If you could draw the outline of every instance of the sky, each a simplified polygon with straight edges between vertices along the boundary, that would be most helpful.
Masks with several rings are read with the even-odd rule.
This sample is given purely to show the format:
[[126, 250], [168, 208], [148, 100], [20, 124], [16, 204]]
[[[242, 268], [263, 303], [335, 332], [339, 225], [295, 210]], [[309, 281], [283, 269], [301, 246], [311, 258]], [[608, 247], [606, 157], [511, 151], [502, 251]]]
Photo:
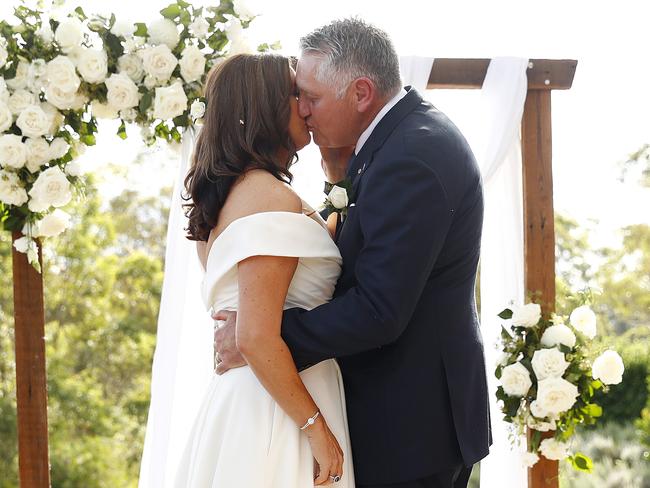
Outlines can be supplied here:
[[[399, 54], [439, 57], [489, 58], [499, 56], [579, 60], [572, 90], [554, 91], [552, 100], [553, 138], [554, 199], [557, 210], [585, 224], [597, 220], [595, 244], [614, 245], [620, 235], [614, 230], [632, 223], [650, 223], [650, 190], [618, 182], [619, 164], [650, 139], [650, 47], [647, 34], [648, 2], [623, 0], [617, 2], [566, 0], [528, 1], [494, 0], [414, 1], [329, 0], [325, 2], [307, 2], [299, 0], [247, 0], [245, 5], [260, 16], [252, 23], [250, 36], [261, 42], [281, 41], [285, 54], [296, 54], [299, 35], [336, 18], [357, 15], [387, 31], [393, 39]], [[137, 127], [129, 128], [130, 139], [122, 142], [114, 136], [113, 122], [102, 122], [98, 146], [89, 150], [84, 157], [84, 163], [91, 169], [100, 168], [109, 161], [128, 166], [140, 147]], [[125, 20], [146, 22], [156, 18], [157, 12], [169, 2], [157, 0], [129, 1], [83, 0], [67, 4], [72, 8], [80, 4], [87, 13], [114, 13]], [[294, 167], [296, 189], [312, 204], [320, 204], [322, 183], [317, 150], [312, 146], [301, 152], [300, 162]], [[427, 92], [427, 97], [444, 111], [446, 106], [464, 104], [469, 112], [476, 97], [476, 90]], [[176, 175], [175, 154], [163, 149], [153, 150], [150, 157], [160, 161], [156, 175], [161, 184], [171, 184]], [[152, 181], [150, 175], [136, 173], [130, 183], [147, 187]], [[0, 4], [0, 18], [6, 18], [16, 2], [12, 0]], [[119, 191], [120, 184], [107, 186], [107, 193]], [[195, 0], [195, 6], [215, 3]]]

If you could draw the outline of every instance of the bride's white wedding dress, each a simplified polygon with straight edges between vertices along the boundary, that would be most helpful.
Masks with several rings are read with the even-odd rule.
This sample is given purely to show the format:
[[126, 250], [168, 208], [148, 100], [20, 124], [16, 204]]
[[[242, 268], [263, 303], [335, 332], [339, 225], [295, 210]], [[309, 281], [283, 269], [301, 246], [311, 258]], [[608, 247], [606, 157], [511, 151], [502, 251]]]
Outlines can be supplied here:
[[[248, 366], [231, 370], [220, 377], [215, 374], [207, 390], [192, 429], [177, 471], [175, 486], [179, 488], [306, 488], [313, 486], [313, 459], [307, 437], [283, 411], [259, 382]], [[284, 308], [312, 309], [330, 300], [340, 272], [341, 256], [317, 212], [313, 216], [288, 212], [267, 212], [255, 214], [235, 220], [216, 238], [209, 252], [203, 284], [203, 300], [206, 308], [237, 310], [238, 299], [237, 263], [249, 257], [259, 255], [299, 257], [299, 262], [289, 289]], [[337, 363], [328, 359], [300, 373], [301, 378], [340, 444], [345, 456], [344, 475], [336, 488], [355, 488], [342, 378]]]

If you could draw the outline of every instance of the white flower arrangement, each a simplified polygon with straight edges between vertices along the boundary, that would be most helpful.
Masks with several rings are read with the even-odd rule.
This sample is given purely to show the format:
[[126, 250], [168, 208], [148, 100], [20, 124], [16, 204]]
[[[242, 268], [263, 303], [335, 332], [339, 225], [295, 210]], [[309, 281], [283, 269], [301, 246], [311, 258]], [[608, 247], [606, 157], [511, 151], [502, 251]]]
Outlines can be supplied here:
[[[64, 19], [49, 19], [43, 11], [22, 4], [14, 9], [15, 23], [0, 20], [0, 222], [5, 231], [23, 231], [24, 236], [16, 241], [15, 249], [27, 254], [31, 264], [38, 269], [38, 238], [56, 235], [69, 227], [70, 218], [60, 209], [70, 201], [74, 194], [83, 195], [83, 172], [74, 158], [83, 153], [85, 146], [94, 144], [98, 118], [121, 119], [117, 135], [126, 139], [126, 122], [139, 124], [144, 141], [150, 145], [161, 139], [168, 142], [180, 142], [182, 129], [200, 121], [206, 109], [202, 89], [208, 71], [228, 55], [251, 50], [246, 41], [245, 30], [254, 17], [241, 3], [224, 2], [213, 6], [196, 8], [184, 0], [177, 0], [160, 11], [162, 17], [150, 23], [130, 23], [118, 20], [115, 16], [87, 15], [80, 6]], [[279, 49], [279, 44], [262, 44], [256, 50]]]
[[531, 303], [501, 312], [498, 316], [510, 322], [508, 327], [502, 326], [501, 338], [503, 355], [496, 366], [495, 376], [500, 380], [497, 395], [505, 420], [512, 424], [517, 434], [523, 435], [527, 427], [531, 432], [527, 453], [522, 453], [522, 463], [531, 468], [541, 456], [551, 460], [568, 460], [576, 470], [591, 471], [593, 464], [590, 458], [579, 452], [572, 453], [568, 442], [578, 425], [591, 425], [602, 415], [602, 408], [591, 401], [595, 391], [621, 382], [624, 369], [623, 361], [615, 351], [607, 350], [594, 359], [588, 346], [597, 333], [596, 315], [587, 303], [592, 295], [587, 291], [579, 296], [583, 304], [573, 310], [566, 325], [562, 316], [543, 317], [539, 305]]

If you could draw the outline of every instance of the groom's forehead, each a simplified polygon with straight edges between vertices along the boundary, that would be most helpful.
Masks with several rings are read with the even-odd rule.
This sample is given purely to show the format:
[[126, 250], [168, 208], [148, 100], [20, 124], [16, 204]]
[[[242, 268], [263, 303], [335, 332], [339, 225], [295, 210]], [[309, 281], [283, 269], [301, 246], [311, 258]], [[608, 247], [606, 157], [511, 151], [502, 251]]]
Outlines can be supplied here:
[[319, 57], [307, 54], [303, 54], [298, 60], [296, 68], [296, 82], [300, 89], [307, 89], [310, 87], [315, 88], [315, 84], [317, 83], [316, 75], [319, 64], [323, 61]]

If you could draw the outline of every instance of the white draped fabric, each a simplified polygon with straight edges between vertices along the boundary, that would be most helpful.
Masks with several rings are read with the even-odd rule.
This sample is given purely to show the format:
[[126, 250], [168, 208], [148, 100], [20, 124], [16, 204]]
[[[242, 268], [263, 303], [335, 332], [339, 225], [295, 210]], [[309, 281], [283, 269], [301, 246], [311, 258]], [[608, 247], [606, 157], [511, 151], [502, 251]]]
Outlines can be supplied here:
[[212, 375], [212, 320], [206, 312], [201, 297], [202, 269], [196, 253], [195, 243], [185, 238], [186, 219], [183, 213], [181, 196], [183, 181], [189, 166], [195, 139], [195, 133], [191, 129], [184, 134], [180, 166], [173, 192], [168, 225], [163, 288], [158, 322], [156, 347], [154, 355], [151, 388], [151, 399], [139, 480], [139, 488], [165, 488], [173, 484], [173, 477], [203, 395]]
[[484, 180], [485, 210], [481, 257], [481, 279], [480, 286], [482, 331], [486, 347], [485, 351], [490, 395], [494, 442], [489, 456], [481, 462], [481, 485], [486, 487], [519, 488], [526, 485], [526, 471], [522, 464], [520, 452], [512, 449], [508, 436], [507, 425], [503, 420], [495, 396], [498, 383], [493, 373], [500, 354], [494, 346], [500, 335], [501, 321], [496, 315], [511, 303], [522, 304], [525, 297], [524, 282], [522, 171], [520, 128], [527, 88], [526, 70], [529, 60], [517, 58], [498, 58], [491, 61], [482, 89], [480, 127], [476, 132], [476, 144], [474, 148]]

